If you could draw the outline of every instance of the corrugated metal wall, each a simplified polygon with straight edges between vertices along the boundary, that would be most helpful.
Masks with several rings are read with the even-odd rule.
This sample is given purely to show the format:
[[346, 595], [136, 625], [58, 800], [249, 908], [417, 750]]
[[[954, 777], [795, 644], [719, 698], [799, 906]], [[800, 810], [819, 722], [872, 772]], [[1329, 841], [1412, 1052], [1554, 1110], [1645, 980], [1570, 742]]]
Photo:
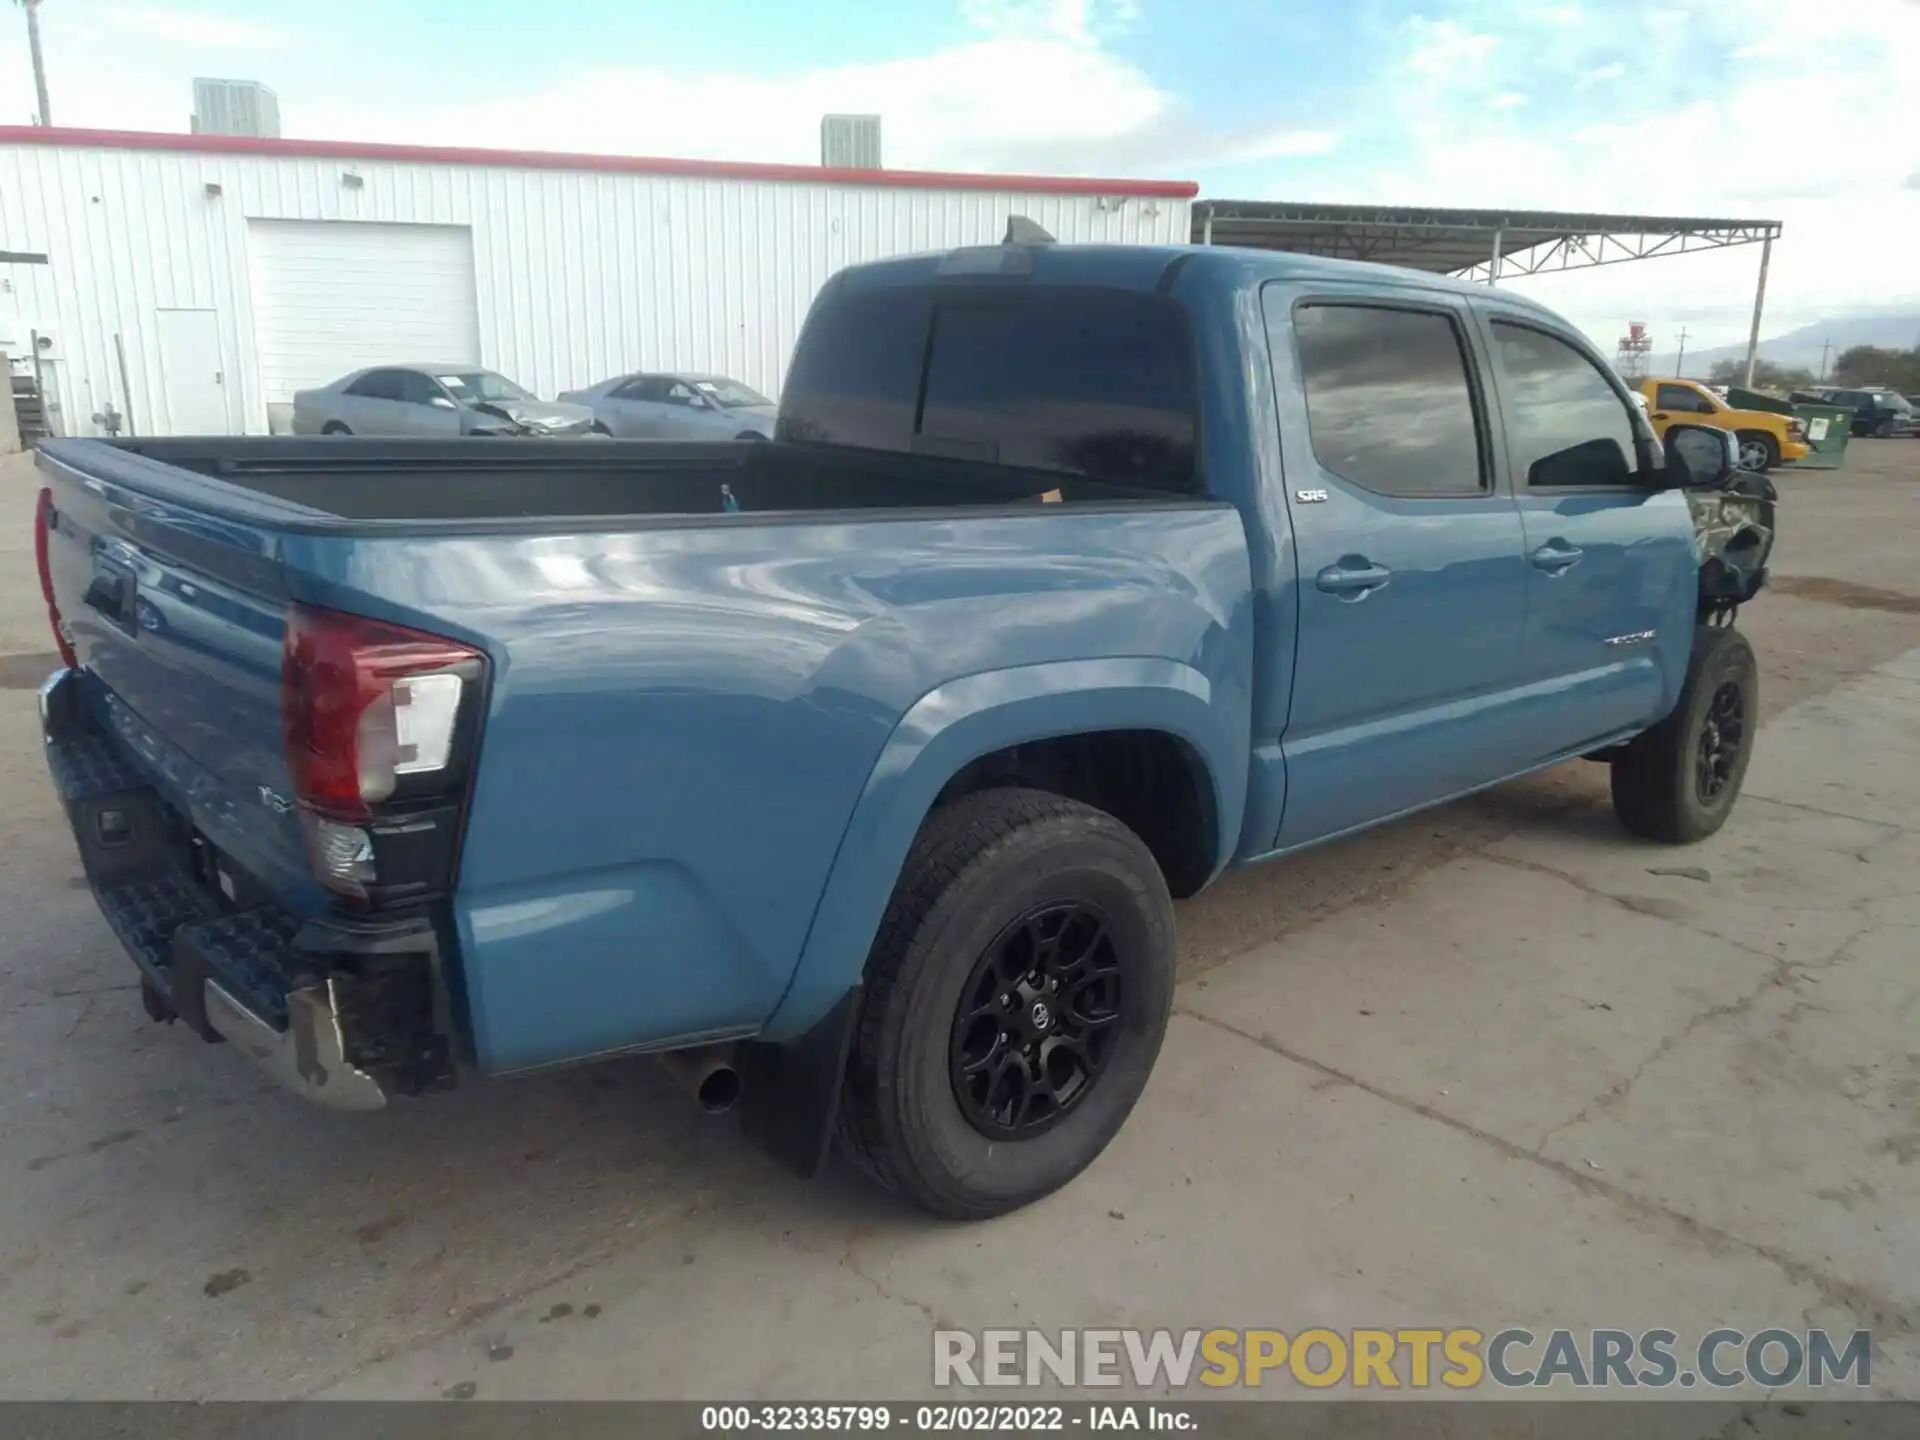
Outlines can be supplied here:
[[[830, 273], [851, 262], [1000, 239], [1009, 213], [1029, 215], [1064, 242], [1184, 243], [1189, 233], [1189, 202], [1180, 199], [926, 189], [255, 155], [0, 145], [0, 238], [8, 249], [47, 252], [48, 266], [0, 266], [0, 332], [24, 347], [29, 326], [53, 337], [47, 357], [62, 395], [64, 433], [93, 433], [90, 416], [111, 396], [144, 434], [159, 429], [157, 308], [209, 307], [219, 314], [231, 429], [265, 434], [267, 415], [255, 349], [247, 237], [250, 218], [459, 224], [471, 228], [482, 360], [545, 396], [630, 369], [675, 367], [723, 372], [775, 393], [811, 298]], [[131, 396], [122, 393], [112, 349], [116, 331], [125, 343]], [[369, 335], [367, 363], [393, 358]]]

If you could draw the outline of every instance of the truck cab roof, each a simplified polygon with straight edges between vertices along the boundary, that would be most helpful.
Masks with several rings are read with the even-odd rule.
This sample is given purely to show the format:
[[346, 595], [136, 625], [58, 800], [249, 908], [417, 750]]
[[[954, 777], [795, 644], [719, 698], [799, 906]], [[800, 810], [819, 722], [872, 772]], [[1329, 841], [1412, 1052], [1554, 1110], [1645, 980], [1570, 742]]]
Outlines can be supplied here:
[[1220, 246], [1065, 245], [1049, 244], [971, 247], [888, 259], [847, 267], [831, 282], [854, 289], [921, 284], [943, 279], [1029, 277], [1038, 284], [1091, 285], [1148, 292], [1170, 290], [1175, 275], [1193, 276], [1208, 284], [1245, 289], [1271, 280], [1339, 283], [1454, 295], [1497, 296], [1505, 306], [1534, 312], [1543, 320], [1562, 324], [1553, 311], [1515, 293], [1403, 267], [1283, 252]]

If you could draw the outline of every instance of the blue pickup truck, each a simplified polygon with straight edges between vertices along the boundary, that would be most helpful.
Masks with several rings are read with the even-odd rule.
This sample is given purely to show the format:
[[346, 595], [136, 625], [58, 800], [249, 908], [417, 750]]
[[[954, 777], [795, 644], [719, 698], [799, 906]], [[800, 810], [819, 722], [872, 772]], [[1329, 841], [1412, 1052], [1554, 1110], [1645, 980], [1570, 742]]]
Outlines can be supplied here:
[[1683, 843], [1718, 829], [1739, 793], [1756, 721], [1754, 654], [1730, 621], [1763, 582], [1774, 517], [1766, 482], [1736, 473], [1721, 432], [1677, 426], [1659, 446], [1623, 386], [1578, 332], [1521, 297], [1397, 270], [1246, 251], [1010, 244], [849, 268], [822, 289], [795, 354], [771, 444], [313, 439], [56, 440], [42, 446], [37, 555], [63, 666], [41, 691], [46, 753], [98, 902], [141, 972], [147, 1012], [238, 1048], [313, 1101], [360, 1110], [467, 1081], [647, 1051], [796, 1171], [811, 1173], [833, 1141], [881, 1183], [941, 1216], [1002, 1213], [1065, 1184], [1108, 1144], [1141, 1094], [1165, 1032], [1175, 979], [1172, 905], [1219, 876], [1570, 758], [1605, 760], [1626, 830]]

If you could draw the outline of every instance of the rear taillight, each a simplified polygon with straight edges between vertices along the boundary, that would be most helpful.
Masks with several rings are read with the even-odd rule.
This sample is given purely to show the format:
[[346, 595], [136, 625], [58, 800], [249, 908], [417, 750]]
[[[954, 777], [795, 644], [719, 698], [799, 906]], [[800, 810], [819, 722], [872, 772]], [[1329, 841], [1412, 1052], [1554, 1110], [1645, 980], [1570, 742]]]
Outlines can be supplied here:
[[58, 518], [52, 502], [51, 489], [43, 488], [38, 494], [35, 523], [35, 556], [40, 583], [56, 645], [64, 665], [70, 669], [78, 667], [77, 655], [65, 635], [54, 591], [50, 565], [50, 536]]
[[451, 880], [477, 728], [486, 661], [481, 652], [464, 644], [393, 624], [298, 604], [288, 615], [283, 652], [282, 702], [285, 749], [316, 879], [327, 888], [366, 906], [414, 900], [444, 892]]

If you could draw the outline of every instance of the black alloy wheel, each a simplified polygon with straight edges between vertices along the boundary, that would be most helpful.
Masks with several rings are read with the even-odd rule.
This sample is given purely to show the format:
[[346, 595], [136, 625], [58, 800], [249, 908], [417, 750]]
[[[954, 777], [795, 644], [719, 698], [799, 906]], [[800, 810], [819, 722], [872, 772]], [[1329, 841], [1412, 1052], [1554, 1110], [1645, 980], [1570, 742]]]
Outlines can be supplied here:
[[1718, 687], [1704, 717], [1698, 741], [1695, 776], [1697, 797], [1704, 805], [1715, 803], [1736, 772], [1747, 730], [1745, 701], [1740, 686], [1729, 679]]
[[961, 992], [950, 1043], [950, 1071], [956, 1100], [971, 1126], [992, 1139], [1027, 1139], [1057, 1124], [1093, 1089], [1111, 1053], [1120, 1015], [1122, 967], [1115, 939], [1101, 910], [1086, 902], [1070, 901], [1037, 906], [1005, 927], [980, 957]]

